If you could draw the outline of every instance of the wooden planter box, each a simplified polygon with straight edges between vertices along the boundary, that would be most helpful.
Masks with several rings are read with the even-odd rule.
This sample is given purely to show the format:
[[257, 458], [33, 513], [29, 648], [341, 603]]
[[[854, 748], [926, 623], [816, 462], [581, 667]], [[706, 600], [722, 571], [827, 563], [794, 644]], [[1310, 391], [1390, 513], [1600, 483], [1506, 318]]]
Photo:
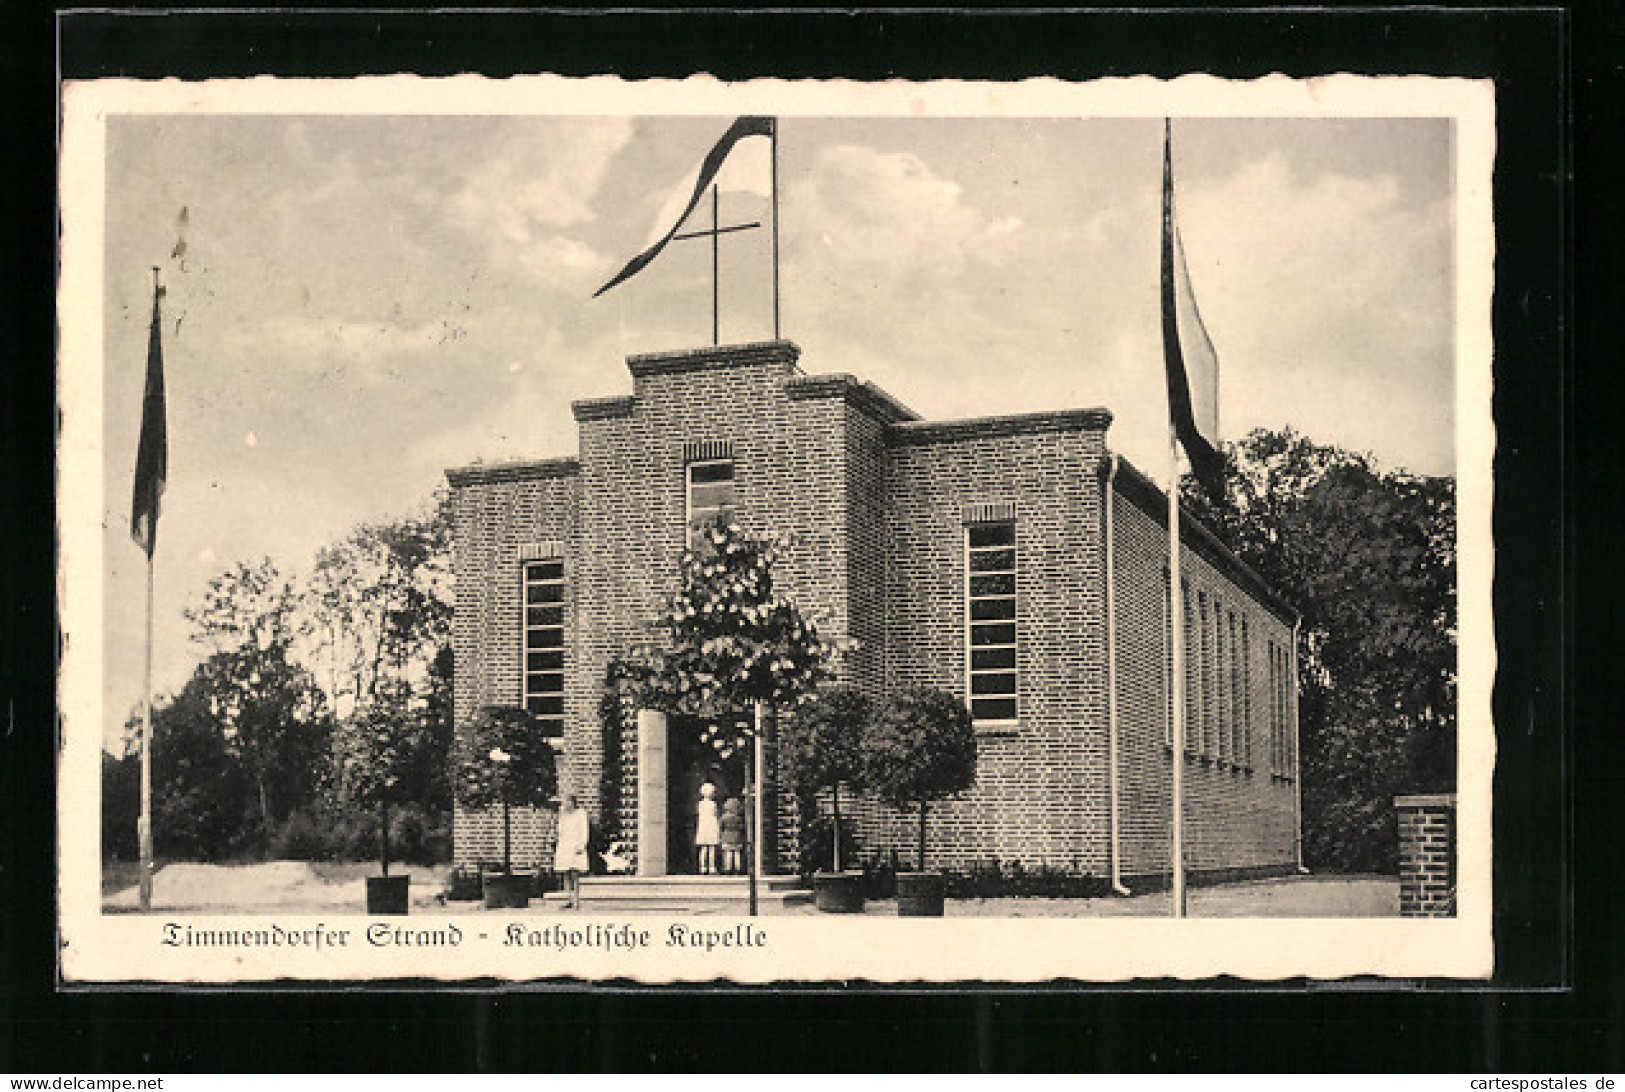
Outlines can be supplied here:
[[945, 894], [945, 876], [938, 872], [898, 872], [897, 877], [898, 916], [944, 916]]
[[864, 876], [862, 872], [847, 871], [838, 873], [820, 872], [813, 875], [814, 903], [819, 911], [827, 913], [862, 913], [865, 901], [863, 890]]
[[409, 911], [409, 897], [410, 875], [366, 877], [366, 902], [368, 915], [406, 915]]
[[535, 888], [535, 875], [530, 873], [515, 872], [511, 873], [490, 873], [483, 876], [483, 905], [489, 909], [515, 908], [520, 909], [528, 907], [531, 896]]

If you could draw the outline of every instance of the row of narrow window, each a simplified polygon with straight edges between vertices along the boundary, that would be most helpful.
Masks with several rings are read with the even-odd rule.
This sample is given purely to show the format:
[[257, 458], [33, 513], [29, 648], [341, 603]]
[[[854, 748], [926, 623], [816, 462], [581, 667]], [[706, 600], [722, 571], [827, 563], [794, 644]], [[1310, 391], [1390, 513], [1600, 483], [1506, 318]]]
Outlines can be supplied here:
[[[1182, 580], [1180, 609], [1183, 626], [1184, 712], [1185, 752], [1219, 765], [1250, 771], [1254, 768], [1254, 669], [1252, 629], [1247, 614], [1207, 591], [1193, 589]], [[1269, 671], [1267, 713], [1270, 774], [1292, 777], [1294, 757], [1291, 753], [1290, 669], [1285, 651], [1273, 638], [1267, 642]], [[1164, 571], [1164, 648], [1172, 648], [1171, 580]], [[1173, 712], [1172, 659], [1168, 662], [1168, 703], [1165, 709], [1165, 744], [1173, 746]]]

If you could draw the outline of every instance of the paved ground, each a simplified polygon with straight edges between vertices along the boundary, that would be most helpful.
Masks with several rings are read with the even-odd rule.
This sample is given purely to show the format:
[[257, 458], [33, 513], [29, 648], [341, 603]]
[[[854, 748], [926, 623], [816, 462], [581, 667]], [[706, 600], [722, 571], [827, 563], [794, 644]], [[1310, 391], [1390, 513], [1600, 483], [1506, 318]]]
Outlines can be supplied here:
[[[376, 873], [375, 865], [363, 863], [335, 865], [280, 861], [238, 866], [179, 863], [166, 866], [154, 876], [154, 909], [201, 912], [362, 912], [364, 905], [363, 877]], [[1378, 876], [1306, 876], [1191, 889], [1189, 908], [1194, 917], [1376, 917], [1397, 915], [1397, 880]], [[1167, 893], [1152, 893], [1126, 898], [1074, 899], [1029, 898], [950, 900], [946, 910], [949, 917], [1072, 917], [1166, 916], [1170, 910]], [[412, 909], [419, 913], [483, 913], [475, 903], [441, 903], [450, 868], [401, 867], [412, 877]], [[132, 885], [109, 893], [102, 904], [108, 912], [132, 912], [137, 904], [137, 890]], [[612, 908], [571, 912], [536, 901], [529, 913], [542, 915], [626, 913]], [[865, 915], [894, 916], [897, 904], [890, 900], [869, 903]], [[811, 905], [790, 908], [786, 914], [817, 915]], [[718, 908], [709, 913], [734, 913]]]

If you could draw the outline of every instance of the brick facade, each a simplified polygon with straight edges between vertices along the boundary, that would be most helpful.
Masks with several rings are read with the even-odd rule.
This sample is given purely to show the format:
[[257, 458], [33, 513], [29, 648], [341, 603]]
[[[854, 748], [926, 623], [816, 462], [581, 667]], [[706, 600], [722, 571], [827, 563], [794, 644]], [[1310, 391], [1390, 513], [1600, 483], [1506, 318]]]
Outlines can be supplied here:
[[[927, 423], [875, 387], [843, 374], [804, 375], [792, 343], [769, 342], [629, 358], [633, 394], [574, 403], [580, 438], [576, 458], [448, 471], [455, 498], [457, 712], [460, 722], [485, 703], [516, 704], [520, 696], [520, 563], [527, 545], [550, 542], [566, 560], [568, 619], [562, 776], [608, 836], [632, 840], [637, 830], [636, 724], [627, 723], [606, 741], [598, 713], [607, 663], [648, 637], [657, 607], [672, 588], [685, 539], [686, 463], [698, 453], [724, 453], [734, 461], [737, 520], [748, 531], [778, 533], [789, 541], [776, 578], [827, 635], [854, 640], [837, 673], [875, 696], [913, 684], [966, 692], [966, 525], [998, 512], [1016, 527], [1019, 715], [1014, 722], [979, 725], [980, 768], [975, 789], [932, 810], [929, 866], [960, 867], [993, 859], [1104, 877], [1110, 867], [1105, 529], [1112, 525], [1116, 564], [1122, 872], [1148, 876], [1167, 871], [1166, 644], [1162, 600], [1167, 551], [1154, 487], [1124, 462], [1107, 494], [1107, 410], [1082, 410]], [[1189, 850], [1193, 869], [1285, 868], [1297, 852], [1293, 783], [1266, 756], [1267, 649], [1290, 641], [1290, 612], [1199, 528], [1192, 528], [1185, 576], [1220, 603], [1225, 627], [1247, 618], [1246, 657], [1228, 657], [1235, 718], [1225, 755], [1191, 762]], [[915, 823], [868, 800], [843, 801], [864, 858], [894, 849], [912, 863]], [[457, 859], [487, 859], [500, 852], [500, 818], [458, 814]], [[792, 867], [797, 833], [794, 802], [783, 792], [767, 802], [779, 818], [766, 845], [774, 869]], [[524, 860], [543, 860], [551, 851], [551, 812], [514, 824]], [[1238, 741], [1252, 738], [1252, 763]]]
[[1455, 844], [1456, 840], [1456, 799], [1454, 794], [1396, 797], [1400, 864], [1400, 911], [1403, 916], [1454, 917], [1456, 906]]
[[[1209, 640], [1205, 653], [1198, 634], [1187, 633], [1186, 866], [1192, 873], [1285, 872], [1297, 865], [1295, 759], [1288, 754], [1271, 763], [1269, 648], [1288, 649], [1293, 635], [1289, 611], [1197, 524], [1182, 523], [1181, 578], [1191, 593], [1219, 606], [1227, 622], [1232, 611], [1247, 624], [1240, 686], [1232, 690], [1225, 679], [1221, 703], [1217, 642]], [[1120, 747], [1122, 875], [1133, 880], [1160, 879], [1169, 873], [1171, 785], [1169, 637], [1165, 602], [1168, 577], [1167, 501], [1165, 495], [1127, 463], [1121, 463], [1114, 500]], [[1204, 689], [1215, 699], [1204, 703]]]

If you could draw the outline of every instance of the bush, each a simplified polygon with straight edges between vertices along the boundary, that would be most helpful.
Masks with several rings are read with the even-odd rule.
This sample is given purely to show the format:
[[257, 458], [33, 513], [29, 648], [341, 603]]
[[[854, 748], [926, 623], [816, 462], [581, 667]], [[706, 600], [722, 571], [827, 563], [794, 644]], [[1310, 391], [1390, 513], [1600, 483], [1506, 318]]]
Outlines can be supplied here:
[[137, 832], [140, 796], [140, 762], [138, 754], [121, 758], [102, 752], [102, 854], [104, 859], [135, 860], [139, 855]]
[[949, 870], [945, 872], [946, 895], [952, 898], [999, 898], [1022, 897], [1063, 898], [1095, 898], [1105, 896], [1109, 890], [1108, 882], [1103, 878], [1045, 864], [1027, 866], [1018, 861], [1002, 862], [994, 857], [963, 870]]
[[481, 871], [479, 867], [456, 866], [451, 872], [444, 895], [448, 901], [475, 901], [481, 899], [483, 895]]
[[[265, 854], [268, 858], [319, 861], [357, 861], [378, 859], [378, 820], [376, 814], [334, 806], [314, 805], [294, 811], [268, 840]], [[404, 863], [427, 866], [450, 859], [452, 845], [450, 816], [415, 804], [391, 811], [391, 850]]]
[[[833, 824], [828, 817], [818, 816], [806, 821], [802, 827], [798, 850], [797, 868], [800, 876], [805, 879], [817, 872], [827, 871], [833, 858], [832, 852]], [[850, 867], [858, 862], [857, 844], [851, 827], [843, 822], [841, 828], [841, 847], [840, 860]]]

